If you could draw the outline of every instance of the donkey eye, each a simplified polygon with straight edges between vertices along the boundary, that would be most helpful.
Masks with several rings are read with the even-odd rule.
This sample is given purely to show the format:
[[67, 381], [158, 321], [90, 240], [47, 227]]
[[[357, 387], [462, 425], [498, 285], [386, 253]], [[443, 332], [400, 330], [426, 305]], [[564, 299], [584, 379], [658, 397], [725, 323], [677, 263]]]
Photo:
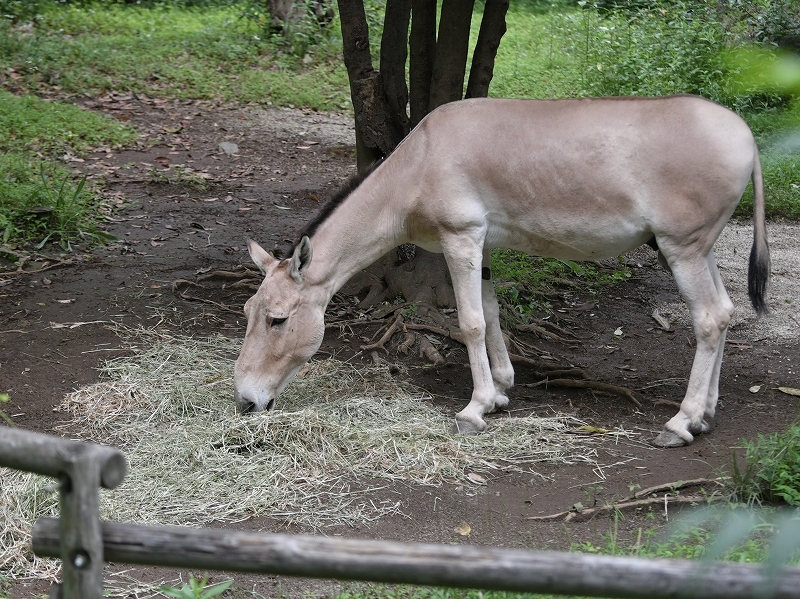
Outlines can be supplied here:
[[286, 322], [287, 318], [273, 318], [270, 326], [278, 326]]

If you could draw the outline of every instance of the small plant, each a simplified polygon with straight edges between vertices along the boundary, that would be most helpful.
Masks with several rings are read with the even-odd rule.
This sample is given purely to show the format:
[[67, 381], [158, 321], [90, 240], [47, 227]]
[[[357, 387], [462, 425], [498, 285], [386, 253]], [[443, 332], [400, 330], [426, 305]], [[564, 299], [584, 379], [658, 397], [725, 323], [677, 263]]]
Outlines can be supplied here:
[[181, 599], [209, 599], [219, 595], [229, 588], [233, 584], [234, 580], [229, 580], [210, 587], [208, 587], [208, 576], [207, 574], [198, 582], [191, 573], [189, 582], [185, 584], [179, 589], [174, 587], [162, 586], [158, 589], [166, 596]]
[[86, 181], [85, 174], [74, 189], [71, 185], [71, 177], [65, 175], [60, 183], [50, 180], [42, 164], [40, 171], [42, 193], [47, 202], [43, 205], [31, 207], [27, 209], [28, 218], [31, 222], [31, 229], [38, 228], [46, 232], [45, 236], [34, 248], [38, 250], [53, 238], [58, 240], [59, 245], [66, 251], [72, 251], [72, 241], [80, 240], [91, 243], [115, 239], [111, 234], [98, 230], [90, 216], [93, 208], [89, 203], [89, 198], [83, 193]]
[[[9, 426], [14, 427], [15, 425], [8, 414], [4, 410], [0, 409], [0, 418], [6, 421]], [[0, 393], [0, 404], [9, 403], [10, 399], [9, 395], [4, 393]], [[0, 592], [2, 592], [2, 579], [0, 576]]]
[[748, 504], [760, 503], [761, 501], [776, 502], [784, 502], [793, 506], [800, 506], [800, 424], [795, 424], [785, 431], [768, 435], [759, 435], [756, 441], [745, 441], [745, 464], [741, 468], [734, 454], [732, 480], [733, 494], [738, 499]]
[[631, 276], [631, 272], [623, 264], [619, 268], [609, 269], [598, 267], [595, 263], [537, 257], [511, 250], [500, 249], [492, 251], [492, 273], [495, 280], [496, 293], [503, 309], [503, 319], [508, 323], [529, 322], [536, 312], [549, 312], [551, 307], [548, 299], [553, 289], [561, 287], [592, 295], [596, 293], [598, 288], [626, 280]]

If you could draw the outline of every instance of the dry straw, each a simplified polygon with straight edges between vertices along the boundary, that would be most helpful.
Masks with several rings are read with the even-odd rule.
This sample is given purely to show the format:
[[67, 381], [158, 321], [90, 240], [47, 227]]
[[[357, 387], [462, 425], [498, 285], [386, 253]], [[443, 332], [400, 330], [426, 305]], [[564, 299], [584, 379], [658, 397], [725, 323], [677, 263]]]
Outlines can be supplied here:
[[[395, 480], [419, 485], [470, 484], [501, 472], [535, 472], [536, 463], [596, 463], [596, 440], [568, 433], [583, 423], [569, 416], [494, 418], [488, 434], [466, 437], [451, 434], [452, 417], [435, 408], [425, 393], [392, 377], [384, 367], [366, 369], [331, 359], [310, 362], [279, 399], [276, 412], [243, 417], [236, 414], [232, 399], [232, 365], [240, 342], [219, 336], [208, 339], [180, 338], [146, 331], [126, 332], [132, 355], [107, 362], [102, 369], [105, 381], [78, 390], [67, 397], [60, 408], [74, 416], [69, 435], [120, 447], [129, 459], [130, 472], [118, 489], [101, 492], [102, 518], [129, 522], [198, 525], [215, 521], [235, 521], [261, 515], [317, 529], [328, 525], [365, 523], [402, 509], [389, 487]], [[30, 527], [35, 518], [56, 514], [57, 499], [40, 477], [0, 469], [3, 529], [0, 533], [0, 571], [11, 577], [53, 575], [53, 562], [33, 559], [26, 547]]]

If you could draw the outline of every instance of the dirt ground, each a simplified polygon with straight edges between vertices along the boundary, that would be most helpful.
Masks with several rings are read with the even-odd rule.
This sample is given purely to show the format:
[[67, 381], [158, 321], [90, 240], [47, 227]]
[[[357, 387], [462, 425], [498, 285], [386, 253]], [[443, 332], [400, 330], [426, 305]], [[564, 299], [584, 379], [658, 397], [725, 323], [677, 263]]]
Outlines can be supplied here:
[[[121, 355], [121, 342], [108, 324], [167, 327], [182, 334], [243, 336], [245, 322], [240, 309], [250, 292], [224, 287], [220, 279], [173, 289], [174, 280], [197, 280], [198, 274], [248, 263], [242, 235], [253, 237], [268, 249], [283, 244], [355, 168], [350, 117], [295, 110], [224, 106], [113, 96], [80, 102], [84, 106], [132, 123], [142, 134], [138, 147], [117, 152], [103, 148], [71, 166], [105, 182], [105, 196], [114, 209], [105, 227], [122, 241], [74, 255], [26, 264], [26, 273], [0, 272], [0, 390], [12, 396], [5, 409], [19, 427], [53, 433], [67, 415], [53, 410], [68, 392], [98, 380], [97, 365], [104, 359]], [[743, 223], [729, 226], [718, 249], [722, 269], [740, 313], [729, 334], [721, 381], [721, 397], [713, 430], [688, 447], [666, 450], [653, 448], [646, 443], [674, 413], [683, 393], [693, 354], [693, 336], [671, 277], [658, 267], [649, 249], [630, 254], [631, 280], [595, 297], [582, 297], [563, 289], [554, 297], [552, 321], [576, 335], [565, 342], [523, 335], [539, 358], [583, 368], [593, 379], [634, 389], [642, 408], [620, 397], [583, 390], [523, 386], [532, 379], [525, 364], [515, 363], [518, 385], [511, 393], [511, 414], [571, 412], [595, 427], [624, 428], [642, 440], [602, 446], [602, 469], [579, 465], [543, 468], [544, 478], [508, 474], [489, 479], [485, 485], [454, 485], [431, 489], [398, 484], [395, 491], [402, 502], [402, 513], [364, 527], [320, 529], [317, 534], [443, 543], [465, 543], [536, 549], [562, 549], [579, 540], [599, 543], [611, 527], [608, 515], [539, 521], [528, 518], [567, 510], [576, 503], [601, 505], [630, 495], [630, 489], [718, 476], [741, 446], [741, 439], [784, 429], [798, 416], [798, 400], [777, 390], [779, 386], [800, 387], [797, 301], [793, 279], [800, 258], [798, 226], [770, 222], [769, 229], [773, 250], [772, 316], [758, 322], [743, 299], [744, 269], [752, 237], [752, 227]], [[406, 362], [406, 376], [454, 414], [472, 393], [465, 352], [454, 352], [443, 367], [423, 369], [419, 357], [401, 358], [392, 347], [383, 359]], [[328, 595], [338, 585], [279, 577], [236, 575], [237, 587], [265, 595]], [[640, 528], [661, 527], [679, 508], [660, 504], [623, 512], [620, 537], [631, 540]], [[350, 335], [329, 328], [322, 350], [372, 360], [357, 348], [381, 328], [377, 325]], [[264, 516], [238, 525], [250, 530], [310, 532]], [[13, 585], [12, 597], [34, 597], [46, 592], [46, 584], [20, 580]], [[145, 568], [125, 569], [144, 580], [174, 580], [179, 573]], [[674, 317], [671, 332], [665, 332], [651, 316], [655, 308]]]

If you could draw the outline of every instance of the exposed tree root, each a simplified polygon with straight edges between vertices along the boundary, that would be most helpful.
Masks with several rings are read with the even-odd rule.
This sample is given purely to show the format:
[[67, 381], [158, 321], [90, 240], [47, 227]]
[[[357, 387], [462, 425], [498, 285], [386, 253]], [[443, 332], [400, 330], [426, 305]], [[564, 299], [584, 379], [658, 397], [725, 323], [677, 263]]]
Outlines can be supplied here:
[[533, 332], [538, 334], [548, 340], [566, 341], [564, 338], [555, 333], [548, 331], [543, 327], [535, 323], [531, 323], [527, 324], [522, 324], [515, 326], [516, 330], [521, 331]]
[[415, 343], [417, 339], [417, 335], [409, 332], [405, 334], [403, 341], [399, 344], [397, 349], [400, 354], [407, 355]]
[[452, 339], [459, 343], [464, 344], [463, 338], [459, 330], [446, 329], [433, 325], [414, 323], [406, 323], [405, 328], [409, 330], [417, 330], [428, 331], [440, 336]]
[[[535, 521], [544, 521], [555, 520], [563, 518], [566, 523], [576, 518], [592, 516], [599, 513], [608, 512], [633, 507], [642, 507], [648, 505], [659, 504], [696, 503], [723, 500], [723, 497], [708, 496], [702, 495], [675, 496], [669, 497], [668, 492], [675, 492], [680, 489], [708, 484], [722, 485], [722, 479], [713, 479], [702, 478], [685, 481], [677, 481], [673, 483], [662, 484], [637, 491], [615, 503], [583, 509], [572, 508], [572, 509], [545, 516], [530, 516], [525, 519]], [[664, 491], [666, 495], [659, 497], [648, 497], [649, 495]]]
[[424, 336], [420, 336], [420, 351], [419, 353], [420, 357], [425, 359], [437, 366], [445, 364], [446, 360], [444, 358], [432, 343]]
[[513, 353], [508, 353], [512, 362], [521, 362], [534, 368], [533, 375], [538, 378], [557, 377], [568, 377], [580, 379], [588, 379], [586, 373], [581, 369], [572, 367], [566, 368], [559, 364], [555, 364], [547, 362], [541, 360], [537, 360]]
[[375, 343], [366, 345], [362, 345], [360, 349], [367, 351], [377, 349], [385, 349], [384, 345], [392, 336], [404, 322], [402, 314], [398, 314], [393, 322], [379, 340]]
[[547, 378], [536, 383], [529, 383], [523, 386], [531, 387], [542, 386], [550, 386], [587, 389], [609, 393], [624, 397], [640, 408], [643, 407], [641, 403], [633, 394], [629, 389], [602, 382], [590, 380], [584, 380], [566, 379], [564, 378], [554, 379]]

